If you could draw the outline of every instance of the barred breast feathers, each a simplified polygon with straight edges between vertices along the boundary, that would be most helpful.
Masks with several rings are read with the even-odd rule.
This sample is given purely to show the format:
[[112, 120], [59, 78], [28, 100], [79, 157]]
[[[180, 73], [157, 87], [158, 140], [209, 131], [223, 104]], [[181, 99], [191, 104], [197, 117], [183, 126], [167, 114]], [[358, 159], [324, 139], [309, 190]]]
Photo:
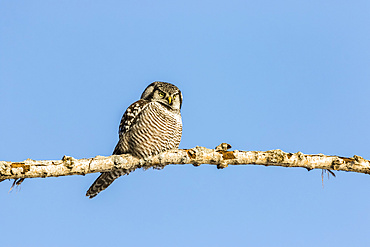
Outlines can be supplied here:
[[164, 151], [178, 147], [181, 140], [182, 128], [182, 122], [180, 112], [168, 110], [166, 107], [157, 102], [151, 102], [140, 100], [137, 102], [133, 103], [125, 113], [120, 126], [120, 139], [115, 149], [114, 154], [130, 153], [133, 155], [143, 158], [154, 155]]

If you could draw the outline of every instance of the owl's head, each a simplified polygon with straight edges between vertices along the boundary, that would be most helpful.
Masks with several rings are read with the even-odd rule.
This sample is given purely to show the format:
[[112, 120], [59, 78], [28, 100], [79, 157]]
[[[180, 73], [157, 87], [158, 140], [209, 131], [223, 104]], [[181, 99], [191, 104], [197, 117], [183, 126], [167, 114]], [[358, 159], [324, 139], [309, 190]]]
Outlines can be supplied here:
[[180, 110], [182, 105], [182, 101], [183, 99], [181, 91], [174, 85], [170, 83], [157, 81], [152, 83], [144, 90], [144, 91], [141, 97], [141, 99], [158, 102], [174, 110]]

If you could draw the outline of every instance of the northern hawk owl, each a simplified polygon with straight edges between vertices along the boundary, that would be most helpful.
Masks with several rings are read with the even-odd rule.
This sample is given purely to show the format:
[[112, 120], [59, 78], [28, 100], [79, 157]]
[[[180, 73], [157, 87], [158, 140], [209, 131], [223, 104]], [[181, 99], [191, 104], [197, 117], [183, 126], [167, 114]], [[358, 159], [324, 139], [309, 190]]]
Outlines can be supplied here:
[[[119, 140], [113, 152], [114, 155], [126, 154], [130, 154], [139, 158], [145, 158], [156, 155], [167, 150], [178, 148], [181, 139], [182, 131], [182, 121], [180, 111], [183, 99], [181, 91], [174, 85], [166, 82], [159, 82], [157, 81], [150, 84], [143, 92], [140, 99], [129, 106], [123, 116], [119, 128]], [[85, 195], [92, 198], [105, 189], [116, 179], [121, 176], [129, 172], [124, 169], [115, 169], [108, 172], [104, 172], [96, 179]]]

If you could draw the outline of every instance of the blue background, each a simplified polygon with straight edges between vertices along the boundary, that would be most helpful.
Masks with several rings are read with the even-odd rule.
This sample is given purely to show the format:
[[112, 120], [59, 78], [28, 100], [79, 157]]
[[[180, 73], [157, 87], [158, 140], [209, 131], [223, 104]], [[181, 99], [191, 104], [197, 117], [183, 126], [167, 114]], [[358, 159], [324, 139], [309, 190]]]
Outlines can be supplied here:
[[[0, 160], [19, 161], [27, 159], [60, 159], [65, 155], [80, 158], [111, 154], [118, 139], [118, 124], [125, 109], [140, 96], [146, 85], [156, 80], [172, 82], [182, 90], [184, 97], [182, 113], [184, 127], [180, 148], [191, 148], [197, 145], [213, 148], [222, 142], [229, 142], [235, 149], [246, 150], [281, 149], [285, 151], [346, 156], [360, 155], [370, 160], [369, 108], [370, 74], [370, 1], [364, 1], [142, 1], [0, 1]], [[209, 165], [199, 166], [168, 166], [163, 170], [137, 171], [120, 179], [91, 201], [84, 194], [98, 174], [42, 179], [27, 179], [19, 188], [8, 194], [11, 180], [0, 183], [1, 246], [267, 246], [370, 246], [370, 176], [362, 174], [336, 172], [337, 178], [324, 179], [323, 189], [320, 170], [255, 166], [233, 166], [220, 171]]]

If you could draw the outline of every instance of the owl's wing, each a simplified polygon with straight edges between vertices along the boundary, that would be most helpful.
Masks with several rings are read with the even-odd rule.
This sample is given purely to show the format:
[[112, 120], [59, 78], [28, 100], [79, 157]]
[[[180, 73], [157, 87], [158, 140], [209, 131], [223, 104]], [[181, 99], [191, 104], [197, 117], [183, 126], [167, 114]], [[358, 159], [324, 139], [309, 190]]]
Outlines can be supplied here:
[[[123, 154], [127, 152], [124, 143], [125, 139], [125, 135], [136, 122], [141, 111], [148, 105], [149, 101], [140, 99], [134, 103], [129, 106], [125, 112], [121, 120], [119, 128], [119, 139], [118, 143], [115, 148], [113, 154]], [[115, 169], [108, 172], [103, 172], [95, 181], [90, 187], [86, 194], [90, 198], [92, 198], [105, 189], [117, 178], [126, 174], [129, 174], [131, 170], [123, 169]]]
[[146, 107], [149, 102], [149, 101], [141, 99], [140, 99], [129, 106], [125, 112], [121, 120], [119, 128], [119, 134], [120, 138], [127, 132], [128, 132], [131, 126], [135, 123], [140, 112]]
[[129, 106], [125, 112], [121, 120], [119, 128], [119, 140], [113, 152], [113, 154], [122, 154], [127, 153], [128, 149], [127, 137], [126, 134], [137, 121], [141, 112], [145, 109], [150, 102], [146, 100], [140, 99]]

